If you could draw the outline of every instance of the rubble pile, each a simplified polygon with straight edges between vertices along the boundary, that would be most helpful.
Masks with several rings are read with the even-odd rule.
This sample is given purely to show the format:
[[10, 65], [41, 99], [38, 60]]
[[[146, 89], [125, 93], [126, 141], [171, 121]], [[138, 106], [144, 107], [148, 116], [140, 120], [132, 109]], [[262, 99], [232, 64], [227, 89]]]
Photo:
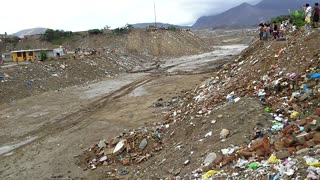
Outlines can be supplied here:
[[[310, 37], [319, 36], [319, 31], [296, 34], [296, 36], [302, 36], [301, 39], [295, 38], [283, 47], [275, 42], [265, 48], [261, 44], [255, 45], [261, 48], [255, 55], [246, 54], [250, 49], [232, 63], [228, 64], [210, 81], [196, 88], [193, 107], [197, 114], [207, 116], [212, 114], [213, 105], [224, 103], [237, 103], [244, 97], [257, 97], [265, 107], [264, 111], [271, 114], [269, 121], [273, 124], [267, 127], [259, 126], [259, 124], [254, 128], [248, 144], [242, 147], [232, 148], [232, 153], [227, 153], [222, 149], [223, 156], [219, 158], [215, 158], [205, 169], [220, 169], [225, 166], [231, 165], [234, 170], [228, 171], [210, 171], [204, 172], [203, 168], [193, 172], [194, 177], [199, 178], [202, 173], [202, 178], [215, 177], [219, 177], [239, 179], [248, 178], [262, 178], [269, 175], [271, 179], [298, 177], [307, 177], [310, 179], [318, 179], [320, 175], [318, 166], [320, 166], [320, 126], [320, 118], [319, 99], [320, 95], [319, 72], [320, 53], [318, 48], [308, 45], [308, 43], [312, 44]], [[270, 60], [267, 64], [261, 63], [265, 57], [271, 58], [261, 51], [266, 50], [273, 46], [274, 60]], [[295, 49], [304, 50], [303, 55], [291, 53]], [[252, 175], [252, 170], [256, 170], [256, 174]], [[301, 43], [307, 40], [310, 42]], [[248, 55], [244, 59], [243, 55]], [[263, 69], [264, 65], [268, 67]], [[253, 68], [257, 66], [261, 68]]]
[[116, 53], [110, 53], [106, 50], [102, 55], [96, 55], [84, 56], [74, 59], [70, 57], [67, 59], [53, 60], [10, 67], [0, 69], [1, 78], [0, 79], [0, 94], [1, 98], [0, 103], [9, 102], [37, 93], [45, 92], [51, 90], [59, 90], [66, 87], [87, 84], [92, 82], [96, 82], [105, 78], [111, 78], [116, 76], [121, 73], [129, 71], [135, 67], [140, 65], [147, 60], [137, 56], [130, 56], [130, 57]]
[[[318, 47], [319, 31], [315, 30], [311, 32], [300, 31], [290, 35], [286, 41], [271, 41], [265, 42], [257, 41], [248, 48], [234, 61], [225, 65], [220, 71], [213, 73], [212, 78], [195, 88], [194, 92], [186, 92], [174, 106], [170, 108], [163, 109], [161, 104], [154, 107], [161, 107], [161, 113], [165, 114], [167, 128], [162, 130], [162, 150], [155, 156], [150, 156], [150, 160], [140, 164], [139, 168], [132, 166], [135, 162], [125, 163], [130, 171], [130, 177], [141, 178], [184, 178], [206, 179], [210, 178], [235, 179], [259, 179], [266, 178], [274, 180], [279, 179], [299, 178], [318, 179], [320, 175], [320, 107], [319, 101], [320, 93], [319, 74], [320, 51]], [[93, 158], [99, 159], [101, 151], [95, 151], [95, 155], [90, 157], [87, 163], [91, 164]], [[141, 136], [138, 143], [142, 143], [146, 136]], [[117, 144], [113, 143], [112, 148]], [[144, 157], [145, 153], [139, 156]]]
[[87, 161], [87, 168], [94, 169], [98, 166], [102, 165], [104, 166], [117, 163], [120, 163], [124, 165], [134, 164], [138, 164], [149, 159], [149, 158], [162, 149], [162, 139], [161, 134], [163, 130], [170, 126], [167, 124], [162, 124], [152, 129], [150, 129], [143, 127], [137, 130], [132, 130], [126, 133], [124, 133], [108, 142], [105, 140], [100, 140], [98, 144], [95, 144], [85, 151], [88, 157], [86, 161]]

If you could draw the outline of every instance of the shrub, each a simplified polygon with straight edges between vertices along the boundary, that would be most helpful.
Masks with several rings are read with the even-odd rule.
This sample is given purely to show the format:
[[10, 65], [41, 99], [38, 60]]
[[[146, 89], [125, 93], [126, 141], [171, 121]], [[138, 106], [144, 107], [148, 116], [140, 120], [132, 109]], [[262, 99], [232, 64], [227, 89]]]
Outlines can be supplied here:
[[65, 40], [63, 39], [66, 39], [72, 36], [72, 31], [55, 30], [51, 29], [47, 29], [43, 35], [42, 34], [42, 39], [50, 42], [55, 42], [53, 41], [58, 42], [56, 41], [60, 42], [62, 42], [58, 44], [60, 44]]
[[290, 19], [290, 23], [292, 23], [292, 24], [297, 26], [298, 27], [304, 26], [305, 23], [304, 18], [304, 12], [300, 10], [296, 10], [291, 13], [287, 15], [283, 15], [275, 17], [270, 20], [270, 22], [277, 22], [277, 23], [285, 20]]
[[126, 26], [119, 28], [114, 29], [112, 32], [117, 35], [120, 35], [128, 33], [134, 28], [133, 25], [131, 25], [127, 24]]
[[96, 35], [103, 34], [103, 30], [95, 29], [90, 29], [92, 30], [88, 30], [89, 35]]
[[47, 52], [46, 52], [42, 50], [41, 49], [40, 54], [41, 61], [47, 60], [48, 58]]
[[177, 29], [175, 26], [168, 26], [167, 30], [174, 31], [178, 30]]

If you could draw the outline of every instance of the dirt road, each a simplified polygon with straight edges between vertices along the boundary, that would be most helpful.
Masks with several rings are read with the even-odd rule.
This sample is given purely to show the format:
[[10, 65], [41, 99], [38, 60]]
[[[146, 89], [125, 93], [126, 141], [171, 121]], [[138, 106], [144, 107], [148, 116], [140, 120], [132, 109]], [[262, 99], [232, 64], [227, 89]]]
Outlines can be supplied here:
[[160, 66], [157, 70], [153, 70], [143, 73], [123, 74], [113, 79], [109, 79], [96, 83], [66, 88], [58, 91], [52, 91], [30, 97], [7, 104], [0, 105], [0, 126], [2, 130], [0, 134], [0, 179], [75, 179], [82, 178], [86, 179], [99, 178], [89, 176], [89, 171], [85, 171], [77, 165], [77, 155], [81, 154], [83, 150], [103, 138], [112, 138], [127, 129], [137, 128], [155, 122], [161, 121], [162, 117], [157, 115], [151, 105], [160, 98], [166, 100], [192, 89], [210, 76], [209, 71], [220, 66], [223, 62], [231, 59], [247, 46], [239, 45], [240, 46], [217, 47], [215, 52], [198, 55], [166, 60]]

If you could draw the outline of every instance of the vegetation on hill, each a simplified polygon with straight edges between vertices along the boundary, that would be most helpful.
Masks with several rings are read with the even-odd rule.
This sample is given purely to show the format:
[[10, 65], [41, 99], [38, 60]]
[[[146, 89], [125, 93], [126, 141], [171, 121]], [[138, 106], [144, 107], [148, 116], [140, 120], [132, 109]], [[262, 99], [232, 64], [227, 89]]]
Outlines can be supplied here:
[[65, 40], [71, 37], [73, 33], [71, 32], [73, 31], [56, 30], [51, 29], [47, 29], [43, 35], [42, 34], [42, 39], [50, 42], [53, 44], [57, 45], [61, 45]]
[[96, 35], [103, 34], [103, 30], [97, 29], [90, 29], [92, 30], [88, 30], [89, 35]]
[[123, 27], [114, 29], [112, 32], [117, 35], [120, 35], [128, 33], [134, 28], [133, 25], [128, 24]]
[[283, 15], [272, 18], [270, 22], [279, 22], [289, 19], [292, 24], [297, 26], [298, 27], [304, 26], [305, 22], [304, 21], [304, 12], [300, 10], [296, 10], [291, 13], [287, 15]]

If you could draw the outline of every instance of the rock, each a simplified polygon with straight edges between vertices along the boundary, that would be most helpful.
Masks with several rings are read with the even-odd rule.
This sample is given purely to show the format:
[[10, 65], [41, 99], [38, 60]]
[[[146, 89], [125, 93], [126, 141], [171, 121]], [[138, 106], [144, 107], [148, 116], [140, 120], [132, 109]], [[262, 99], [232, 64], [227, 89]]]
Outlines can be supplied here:
[[209, 166], [212, 162], [216, 160], [217, 156], [216, 153], [209, 153], [206, 158], [205, 157], [204, 164], [205, 166]]
[[181, 168], [177, 169], [172, 173], [176, 176], [179, 175], [181, 171]]
[[276, 140], [274, 144], [275, 149], [279, 151], [280, 150], [284, 149], [285, 147], [284, 146], [284, 142], [282, 142], [280, 138]]
[[309, 97], [310, 97], [311, 93], [312, 95], [312, 91], [313, 90], [309, 89], [300, 97], [300, 101], [303, 101]]
[[317, 143], [318, 145], [320, 142], [320, 132], [316, 132], [313, 137], [313, 141]]
[[139, 146], [139, 148], [140, 150], [144, 150], [148, 143], [146, 138], [144, 138], [141, 142]]
[[294, 137], [291, 135], [289, 136], [283, 137], [282, 140], [284, 142], [284, 146], [288, 148], [289, 147], [293, 146], [295, 143], [296, 142]]
[[313, 140], [308, 140], [310, 141], [306, 141], [304, 145], [303, 146], [303, 147], [307, 147], [311, 148], [315, 146], [315, 142], [314, 144]]
[[230, 131], [226, 129], [223, 129], [220, 133], [220, 138], [224, 138], [222, 139], [227, 138], [228, 134], [229, 136]]
[[291, 155], [289, 151], [285, 150], [284, 151], [276, 152], [275, 155], [277, 158], [278, 159], [283, 159], [289, 157]]
[[299, 145], [303, 145], [304, 144], [306, 140], [305, 136], [297, 136], [296, 138], [298, 146]]
[[246, 158], [251, 157], [253, 156], [253, 152], [241, 150], [237, 153], [239, 156], [242, 156]]
[[307, 121], [308, 120], [304, 119], [298, 122], [298, 124], [299, 126], [303, 126], [307, 124]]
[[297, 150], [295, 147], [289, 147], [291, 148], [287, 148], [287, 149], [292, 156]]
[[306, 148], [304, 149], [299, 150], [295, 153], [298, 155], [309, 152], [310, 150], [310, 148]]
[[319, 131], [320, 129], [320, 118], [318, 118], [314, 120], [315, 122], [314, 126], [311, 126], [311, 130], [314, 131]]
[[104, 149], [104, 155], [109, 155], [113, 154], [113, 148], [108, 148]]

